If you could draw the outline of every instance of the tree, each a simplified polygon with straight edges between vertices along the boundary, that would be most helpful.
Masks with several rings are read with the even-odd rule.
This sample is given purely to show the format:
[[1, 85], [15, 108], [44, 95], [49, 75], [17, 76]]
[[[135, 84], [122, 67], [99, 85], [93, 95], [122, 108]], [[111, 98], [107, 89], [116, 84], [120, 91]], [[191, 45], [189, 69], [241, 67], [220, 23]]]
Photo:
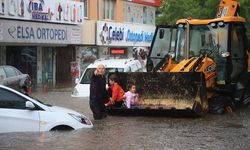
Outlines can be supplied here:
[[[215, 18], [218, 8], [220, 1], [221, 0], [169, 0], [162, 0], [162, 4], [161, 5], [157, 10], [159, 13], [158, 17], [156, 19], [156, 24], [159, 25], [159, 24], [164, 25], [171, 25], [175, 24], [178, 19], [187, 18], [187, 17], [191, 17], [195, 19], [208, 19]], [[250, 1], [248, 0], [237, 0], [240, 2], [241, 6], [241, 10], [240, 15], [248, 20], [250, 20]], [[249, 28], [250, 26], [250, 22], [246, 22], [246, 27]], [[247, 33], [248, 37], [250, 37], [250, 29]]]

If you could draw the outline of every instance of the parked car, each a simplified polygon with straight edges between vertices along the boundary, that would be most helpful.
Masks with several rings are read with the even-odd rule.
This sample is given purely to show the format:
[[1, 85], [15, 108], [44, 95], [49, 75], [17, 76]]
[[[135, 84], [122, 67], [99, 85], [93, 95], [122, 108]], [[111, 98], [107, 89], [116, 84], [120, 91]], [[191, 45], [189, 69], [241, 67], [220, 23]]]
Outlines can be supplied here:
[[22, 93], [10, 88], [3, 85], [0, 85], [0, 127], [0, 133], [15, 132], [43, 131], [60, 130], [65, 130], [85, 128], [92, 128], [93, 126], [92, 122], [85, 116], [75, 111], [66, 108], [44, 104], [41, 102]]
[[0, 84], [2, 84], [12, 88], [18, 91], [20, 91], [24, 93], [24, 94], [28, 94], [28, 88], [32, 87], [31, 86], [31, 79], [29, 75], [28, 74], [24, 74], [16, 68], [12, 66], [6, 65], [2, 65], [4, 66], [0, 66]]
[[89, 89], [90, 87], [90, 79], [98, 65], [101, 64], [105, 65], [106, 69], [106, 78], [108, 74], [108, 73], [113, 72], [117, 72], [115, 71], [122, 72], [142, 72], [142, 67], [141, 63], [137, 60], [133, 59], [98, 59], [93, 63], [88, 66], [83, 73], [80, 78], [81, 79], [76, 79], [76, 85], [73, 90], [71, 96], [74, 97], [88, 97], [90, 93]]

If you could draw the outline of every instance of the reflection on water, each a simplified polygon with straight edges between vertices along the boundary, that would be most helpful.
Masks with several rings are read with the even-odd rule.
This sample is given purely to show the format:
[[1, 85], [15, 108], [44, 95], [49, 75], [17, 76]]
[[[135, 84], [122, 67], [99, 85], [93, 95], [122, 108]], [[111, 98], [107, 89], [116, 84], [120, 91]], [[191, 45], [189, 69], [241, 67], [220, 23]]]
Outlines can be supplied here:
[[111, 150], [122, 149], [152, 149], [156, 150], [169, 149], [248, 149], [249, 141], [250, 120], [247, 114], [249, 114], [249, 109], [232, 114], [217, 116], [209, 115], [205, 118], [192, 119], [178, 118], [148, 117], [125, 117], [109, 116], [107, 119], [99, 121], [94, 121], [94, 129], [83, 129], [74, 131], [34, 133], [16, 133], [0, 134], [1, 143], [0, 144], [0, 149], [49, 149], [54, 150], [61, 149], [65, 149], [69, 150], [74, 149], [88, 149], [92, 150], [101, 149], [107, 149]]
[[[9, 150], [15, 149], [22, 150], [38, 150], [42, 149], [57, 150], [61, 149], [68, 150], [119, 150], [161, 150], [204, 149], [217, 149], [224, 150], [232, 149], [245, 150], [249, 149], [250, 137], [248, 134], [250, 133], [250, 108], [248, 108], [234, 113], [223, 115], [208, 115], [204, 118], [198, 118], [194, 119], [190, 118], [153, 117], [128, 117], [110, 116], [104, 120], [94, 121], [94, 128], [90, 129], [83, 129], [74, 131], [33, 133], [12, 133], [0, 134], [0, 150], [4, 149]], [[88, 100], [78, 99], [71, 100], [68, 92], [66, 94], [58, 92], [59, 93], [53, 93], [53, 96], [47, 95], [35, 95], [46, 103], [54, 104], [74, 109], [86, 115], [91, 118], [92, 114], [89, 109]], [[48, 101], [44, 100], [43, 96], [49, 99]], [[58, 97], [58, 100], [53, 99]]]

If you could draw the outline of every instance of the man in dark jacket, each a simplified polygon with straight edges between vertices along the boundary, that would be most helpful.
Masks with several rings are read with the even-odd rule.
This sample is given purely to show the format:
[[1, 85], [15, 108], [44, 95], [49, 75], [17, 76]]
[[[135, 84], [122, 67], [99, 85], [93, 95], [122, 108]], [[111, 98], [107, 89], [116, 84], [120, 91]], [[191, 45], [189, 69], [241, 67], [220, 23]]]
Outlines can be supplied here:
[[105, 66], [101, 64], [99, 65], [98, 65], [96, 70], [91, 78], [90, 89], [90, 102], [89, 100], [90, 107], [93, 113], [93, 117], [95, 120], [100, 119], [107, 117], [107, 115], [106, 108], [104, 104], [105, 102], [108, 98], [108, 93], [106, 89], [106, 85], [105, 70]]

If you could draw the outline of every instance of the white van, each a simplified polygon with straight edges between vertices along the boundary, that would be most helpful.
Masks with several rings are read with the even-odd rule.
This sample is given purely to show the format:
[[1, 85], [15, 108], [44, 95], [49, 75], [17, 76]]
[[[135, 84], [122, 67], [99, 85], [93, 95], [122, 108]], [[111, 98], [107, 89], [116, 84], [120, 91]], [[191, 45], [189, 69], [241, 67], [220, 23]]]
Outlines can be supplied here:
[[90, 79], [98, 65], [101, 64], [105, 65], [106, 71], [106, 78], [109, 72], [142, 72], [142, 67], [141, 63], [137, 60], [133, 59], [98, 59], [93, 63], [88, 66], [85, 70], [80, 78], [81, 79], [76, 79], [76, 85], [73, 90], [71, 96], [74, 97], [88, 97], [90, 93], [89, 88], [90, 90]]

